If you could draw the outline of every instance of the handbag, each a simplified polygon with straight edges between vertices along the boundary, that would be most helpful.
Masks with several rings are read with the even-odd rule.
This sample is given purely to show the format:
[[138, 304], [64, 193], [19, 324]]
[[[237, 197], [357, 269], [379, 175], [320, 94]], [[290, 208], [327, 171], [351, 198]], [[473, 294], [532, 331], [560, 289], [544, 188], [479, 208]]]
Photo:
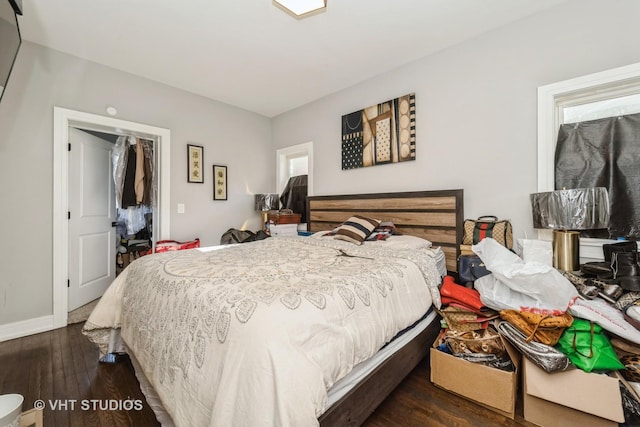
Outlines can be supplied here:
[[556, 348], [566, 354], [574, 365], [586, 372], [599, 371], [605, 371], [625, 369], [625, 367], [618, 358], [607, 336], [605, 335], [601, 326], [588, 320], [576, 318], [571, 326], [565, 330], [557, 344]]
[[493, 316], [486, 317], [465, 309], [451, 305], [437, 312], [444, 318], [448, 329], [463, 332], [471, 331], [481, 329], [486, 329], [489, 325], [489, 321], [497, 317], [497, 313]]
[[512, 250], [513, 245], [513, 235], [511, 222], [507, 220], [500, 220], [495, 216], [482, 216], [475, 220], [469, 219], [465, 219], [463, 225], [463, 245], [473, 245], [478, 243], [484, 238], [488, 237], [492, 238], [502, 245]]
[[180, 242], [173, 240], [161, 240], [156, 242], [155, 252], [158, 253], [198, 248], [200, 247], [200, 242], [199, 238], [195, 238], [197, 239], [191, 241], [185, 242]]
[[458, 267], [459, 283], [466, 283], [473, 282], [477, 279], [491, 273], [482, 261], [478, 255], [460, 255], [458, 258]]
[[528, 359], [548, 373], [566, 370], [573, 366], [568, 356], [551, 346], [534, 341], [528, 341], [524, 334], [513, 325], [505, 320], [498, 323], [498, 332], [521, 352]]
[[484, 305], [480, 298], [480, 293], [476, 290], [467, 288], [464, 286], [457, 284], [452, 276], [445, 276], [443, 283], [440, 289], [441, 299], [442, 304], [451, 305], [455, 307], [462, 308], [482, 316], [490, 315], [494, 311]]
[[511, 324], [526, 336], [527, 343], [533, 340], [551, 346], [556, 344], [567, 327], [571, 326], [573, 322], [573, 318], [568, 312], [558, 316], [541, 314], [516, 310], [500, 310], [500, 317]]
[[448, 330], [444, 333], [443, 339], [451, 351], [454, 355], [472, 353], [501, 355], [506, 351], [500, 335], [496, 331], [491, 328], [481, 330], [463, 332]]

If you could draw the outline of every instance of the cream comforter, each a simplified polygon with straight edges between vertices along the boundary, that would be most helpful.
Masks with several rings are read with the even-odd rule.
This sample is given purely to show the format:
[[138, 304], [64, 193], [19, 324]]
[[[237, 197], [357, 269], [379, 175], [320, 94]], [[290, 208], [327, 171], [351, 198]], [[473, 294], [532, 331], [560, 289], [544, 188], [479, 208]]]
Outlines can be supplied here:
[[369, 358], [398, 332], [420, 318], [434, 301], [439, 305], [438, 278], [433, 249], [407, 250], [388, 249], [382, 244], [358, 246], [329, 238], [281, 237], [209, 251], [192, 250], [144, 256], [129, 265], [107, 291], [85, 325], [84, 333], [105, 349], [111, 328], [119, 328], [129, 351], [133, 353], [177, 426], [312, 426], [318, 424], [317, 419], [327, 408], [327, 390], [358, 363]]

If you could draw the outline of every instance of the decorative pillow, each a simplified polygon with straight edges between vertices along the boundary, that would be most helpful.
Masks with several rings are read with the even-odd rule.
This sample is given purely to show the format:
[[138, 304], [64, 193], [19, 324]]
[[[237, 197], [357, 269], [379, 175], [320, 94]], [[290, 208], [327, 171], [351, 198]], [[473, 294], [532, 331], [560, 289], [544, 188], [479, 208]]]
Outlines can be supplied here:
[[373, 231], [377, 225], [381, 222], [378, 220], [368, 218], [357, 215], [350, 218], [338, 227], [334, 239], [337, 239], [346, 241], [360, 245]]
[[396, 229], [395, 225], [391, 222], [384, 222], [384, 221], [380, 223], [366, 239], [366, 241], [374, 241], [385, 240], [392, 235], [396, 234]]

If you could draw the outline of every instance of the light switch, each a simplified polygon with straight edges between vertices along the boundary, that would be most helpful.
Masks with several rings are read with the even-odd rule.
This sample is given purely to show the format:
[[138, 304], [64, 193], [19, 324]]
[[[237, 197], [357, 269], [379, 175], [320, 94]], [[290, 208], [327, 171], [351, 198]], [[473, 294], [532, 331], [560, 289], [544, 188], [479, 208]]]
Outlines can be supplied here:
[[179, 203], [177, 206], [177, 213], [185, 213], [185, 204]]

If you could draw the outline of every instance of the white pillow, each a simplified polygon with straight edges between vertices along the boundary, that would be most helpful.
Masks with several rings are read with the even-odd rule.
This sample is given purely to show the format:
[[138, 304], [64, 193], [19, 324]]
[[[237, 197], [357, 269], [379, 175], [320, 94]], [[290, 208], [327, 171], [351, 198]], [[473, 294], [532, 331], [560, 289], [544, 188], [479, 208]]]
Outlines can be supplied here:
[[405, 249], [420, 249], [429, 248], [432, 246], [432, 242], [415, 236], [407, 235], [391, 235], [386, 240], [372, 241], [366, 241], [365, 243], [366, 245], [375, 244], [380, 245], [383, 247], [396, 249], [400, 250]]

